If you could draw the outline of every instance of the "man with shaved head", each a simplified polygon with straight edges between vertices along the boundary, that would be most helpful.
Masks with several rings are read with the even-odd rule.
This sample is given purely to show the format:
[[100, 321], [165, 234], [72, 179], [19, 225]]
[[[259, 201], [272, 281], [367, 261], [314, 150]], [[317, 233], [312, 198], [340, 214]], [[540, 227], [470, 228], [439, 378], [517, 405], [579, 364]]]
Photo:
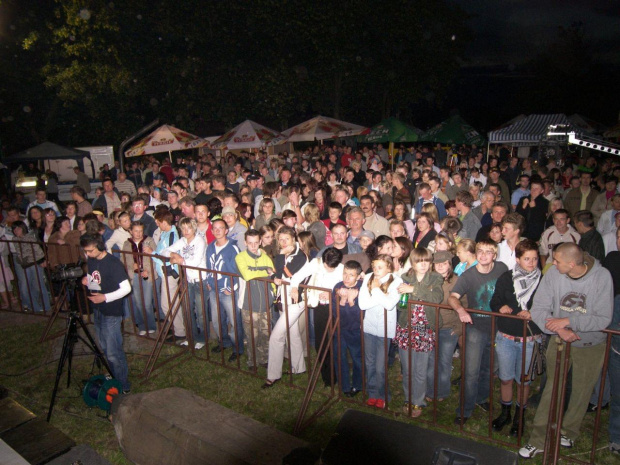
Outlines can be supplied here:
[[[545, 274], [535, 295], [530, 317], [545, 333], [552, 335], [546, 354], [548, 367], [555, 367], [558, 348], [570, 343], [570, 363], [572, 367], [572, 390], [562, 425], [560, 443], [563, 448], [571, 448], [579, 434], [580, 427], [594, 386], [600, 375], [604, 359], [606, 334], [600, 332], [611, 323], [613, 307], [613, 284], [610, 272], [578, 245], [573, 243], [562, 243], [557, 246], [553, 255], [553, 266]], [[530, 438], [527, 444], [518, 451], [521, 458], [532, 458], [544, 449], [549, 410], [556, 372], [552, 369], [547, 371], [549, 377], [537, 409]], [[566, 347], [561, 352], [562, 358], [566, 357]], [[564, 367], [564, 359], [559, 366]], [[560, 381], [563, 374], [561, 370]]]

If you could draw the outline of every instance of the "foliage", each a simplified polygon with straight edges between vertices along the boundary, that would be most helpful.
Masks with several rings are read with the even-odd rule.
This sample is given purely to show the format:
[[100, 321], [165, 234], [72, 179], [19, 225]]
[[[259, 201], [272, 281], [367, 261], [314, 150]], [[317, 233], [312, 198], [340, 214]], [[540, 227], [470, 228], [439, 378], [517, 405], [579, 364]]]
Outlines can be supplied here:
[[[281, 130], [317, 112], [344, 118], [363, 124], [371, 124], [387, 114], [407, 111], [410, 105], [433, 96], [439, 102], [455, 71], [465, 40], [452, 41], [453, 33], [466, 37], [465, 14], [446, 0], [434, 2], [395, 0], [347, 0], [343, 3], [302, 0], [211, 1], [163, 0], [149, 4], [136, 0], [115, 3], [108, 0], [47, 0], [43, 2], [8, 0], [0, 5], [0, 15], [6, 15], [14, 26], [9, 50], [1, 51], [4, 61], [17, 54], [14, 68], [2, 70], [12, 85], [3, 89], [2, 97], [9, 100], [8, 94], [36, 96], [29, 115], [19, 110], [18, 101], [11, 102], [14, 119], [3, 123], [4, 143], [9, 146], [9, 153], [46, 139], [70, 145], [114, 144], [155, 117], [193, 132], [204, 121], [221, 121], [230, 126], [248, 117]], [[22, 127], [29, 128], [31, 135], [18, 131]]]

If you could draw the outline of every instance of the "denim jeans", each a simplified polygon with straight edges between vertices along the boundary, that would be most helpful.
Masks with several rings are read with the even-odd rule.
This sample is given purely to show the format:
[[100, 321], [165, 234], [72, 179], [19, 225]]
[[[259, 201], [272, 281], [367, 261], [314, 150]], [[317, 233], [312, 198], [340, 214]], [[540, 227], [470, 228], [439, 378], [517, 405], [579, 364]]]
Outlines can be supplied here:
[[[425, 398], [426, 394], [428, 370], [429, 359], [434, 359], [434, 351], [430, 352], [419, 352], [411, 349], [403, 349], [399, 347], [399, 351], [401, 366], [401, 371], [403, 375], [403, 386], [405, 403], [406, 401], [413, 405], [422, 407], [426, 405]], [[411, 355], [411, 372], [409, 372], [409, 358]], [[412, 392], [408, 389], [411, 384]]]
[[[207, 288], [206, 280], [202, 282], [202, 287], [200, 281], [188, 283], [189, 316], [194, 343], [205, 343], [209, 336], [209, 292]], [[203, 299], [203, 292], [204, 294], [204, 302]]]
[[[609, 387], [611, 391], [617, 394], [611, 396], [610, 404], [609, 425], [608, 431], [609, 433], [609, 442], [620, 448], [620, 336], [614, 335], [612, 338], [612, 344], [609, 361], [608, 370], [609, 383], [606, 383]], [[614, 315], [611, 328], [616, 329], [620, 321], [620, 294], [615, 296], [614, 303]]]
[[39, 265], [34, 265], [25, 269], [16, 263], [15, 267], [22, 305], [30, 308], [35, 312], [41, 312], [48, 311], [51, 307], [49, 295], [46, 284], [45, 275], [45, 270]]
[[[453, 355], [458, 341], [458, 334], [453, 334], [453, 330], [449, 328], [444, 328], [439, 330], [438, 335], [438, 359], [437, 398], [447, 399], [450, 396]], [[428, 397], [435, 397], [434, 384], [435, 356], [429, 358], [428, 362], [427, 379], [427, 386], [426, 391]]]
[[[338, 339], [338, 333], [334, 336], [333, 345], [333, 352], [335, 372], [339, 374], [338, 379], [342, 393], [350, 392], [352, 388], [362, 391], [362, 372], [361, 333], [358, 328], [357, 330], [340, 330], [340, 339]], [[350, 356], [352, 363], [352, 383], [351, 381], [347, 351]], [[340, 364], [340, 371], [338, 373], [338, 361]]]
[[122, 316], [106, 316], [99, 309], [94, 309], [94, 322], [96, 335], [100, 346], [110, 366], [113, 376], [121, 382], [123, 390], [130, 390], [130, 385], [128, 378], [128, 367], [123, 347], [123, 339], [121, 329]]
[[[482, 403], [486, 401], [489, 395], [490, 371], [491, 337], [490, 330], [486, 329], [482, 331], [476, 328], [476, 318], [473, 325], [466, 326], [465, 347], [465, 371], [461, 383], [461, 388], [465, 389], [464, 397], [465, 401], [463, 414], [465, 418], [470, 417], [475, 407], [476, 403]], [[457, 415], [461, 415], [460, 405], [456, 411]]]
[[385, 368], [387, 352], [391, 343], [391, 339], [372, 335], [364, 332], [364, 344], [367, 391], [369, 398], [374, 399], [378, 399], [389, 400], [389, 390], [386, 394], [385, 383], [387, 374]]
[[[222, 347], [233, 347], [235, 352], [240, 355], [244, 353], [244, 336], [241, 312], [238, 306], [238, 295], [235, 294], [235, 308], [233, 309], [232, 295], [227, 295], [220, 292], [216, 293], [212, 289], [209, 294], [211, 309], [211, 315], [216, 336]], [[220, 316], [221, 318], [221, 324], [222, 334], [220, 334]]]
[[[503, 381], [509, 381], [513, 380], [517, 383], [521, 384], [523, 353], [523, 342], [510, 340], [502, 334], [499, 330], [496, 335], [496, 341], [495, 348], [497, 359], [499, 366], [499, 378]], [[526, 351], [525, 370], [528, 370], [532, 356], [534, 345], [534, 341], [526, 342]], [[530, 384], [530, 380], [522, 384]]]
[[[145, 280], [136, 273], [133, 278], [132, 283], [132, 295], [131, 293], [134, 320], [140, 331], [147, 331], [156, 330], [156, 325], [153, 310], [153, 282], [149, 280]], [[144, 318], [146, 314], [146, 326]]]

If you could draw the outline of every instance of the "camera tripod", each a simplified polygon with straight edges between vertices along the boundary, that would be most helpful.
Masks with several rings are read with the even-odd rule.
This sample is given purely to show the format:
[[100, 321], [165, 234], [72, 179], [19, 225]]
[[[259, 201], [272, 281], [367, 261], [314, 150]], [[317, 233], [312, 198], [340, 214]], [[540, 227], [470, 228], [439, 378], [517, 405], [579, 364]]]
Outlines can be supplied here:
[[[112, 373], [104, 355], [98, 347], [95, 341], [81, 317], [77, 308], [77, 303], [76, 298], [70, 299], [70, 312], [67, 324], [67, 329], [64, 338], [60, 357], [57, 369], [55, 381], [47, 417], [47, 423], [51, 419], [59, 385], [61, 379], [65, 364], [67, 364], [67, 388], [70, 387], [73, 352], [76, 342], [81, 341], [92, 352], [95, 357], [95, 361], [99, 367], [103, 366], [111, 376]], [[76, 285], [75, 280], [67, 282], [67, 292], [75, 291]], [[84, 336], [79, 335], [78, 331], [79, 327], [83, 330]]]

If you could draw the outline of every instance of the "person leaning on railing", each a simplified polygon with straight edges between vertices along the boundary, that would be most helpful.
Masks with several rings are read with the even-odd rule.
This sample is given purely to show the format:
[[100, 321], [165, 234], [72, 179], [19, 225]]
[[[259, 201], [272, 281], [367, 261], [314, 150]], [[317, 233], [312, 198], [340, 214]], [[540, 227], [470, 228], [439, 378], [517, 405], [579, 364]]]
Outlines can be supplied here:
[[[613, 305], [613, 283], [609, 271], [602, 267], [598, 261], [586, 253], [577, 244], [561, 243], [554, 252], [554, 264], [543, 277], [535, 297], [531, 312], [532, 320], [548, 334], [553, 334], [546, 353], [548, 367], [555, 367], [558, 348], [562, 348], [562, 359], [566, 353], [565, 343], [571, 342], [570, 355], [572, 370], [572, 391], [561, 426], [560, 446], [571, 448], [577, 438], [590, 396], [601, 371], [604, 359], [606, 334], [600, 332], [611, 322]], [[556, 372], [550, 368], [547, 382], [537, 409], [528, 443], [518, 451], [521, 458], [531, 458], [544, 450], [552, 394]], [[562, 368], [558, 376], [563, 377]]]
[[541, 272], [538, 266], [538, 245], [533, 241], [526, 239], [518, 243], [515, 248], [515, 257], [516, 263], [514, 269], [506, 272], [498, 278], [491, 304], [492, 311], [516, 316], [528, 321], [528, 327], [525, 337], [526, 346], [525, 353], [525, 362], [523, 362], [523, 351], [524, 329], [522, 321], [509, 318], [497, 318], [497, 331], [495, 345], [499, 368], [499, 377], [501, 381], [501, 414], [492, 422], [493, 429], [498, 432], [511, 421], [511, 412], [513, 397], [513, 381], [517, 383], [517, 393], [516, 410], [510, 434], [517, 437], [520, 418], [524, 418], [524, 413], [528, 402], [530, 381], [522, 371], [524, 365], [526, 370], [530, 365], [535, 341], [540, 340], [541, 329], [531, 319], [530, 311], [535, 293], [541, 278]]
[[[431, 305], [424, 305], [417, 304], [398, 309], [398, 316], [395, 340], [399, 348], [403, 387], [405, 396], [404, 413], [413, 417], [419, 417], [422, 412], [422, 408], [426, 406], [427, 370], [430, 362], [434, 364], [434, 350], [437, 328], [436, 308]], [[412, 267], [408, 273], [402, 275], [403, 283], [398, 288], [399, 293], [409, 293], [409, 300], [422, 301], [432, 304], [440, 304], [443, 299], [443, 277], [431, 269], [432, 253], [423, 247], [412, 250], [410, 257]], [[412, 392], [408, 389], [411, 384]]]

